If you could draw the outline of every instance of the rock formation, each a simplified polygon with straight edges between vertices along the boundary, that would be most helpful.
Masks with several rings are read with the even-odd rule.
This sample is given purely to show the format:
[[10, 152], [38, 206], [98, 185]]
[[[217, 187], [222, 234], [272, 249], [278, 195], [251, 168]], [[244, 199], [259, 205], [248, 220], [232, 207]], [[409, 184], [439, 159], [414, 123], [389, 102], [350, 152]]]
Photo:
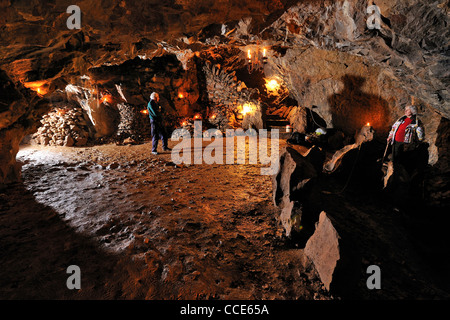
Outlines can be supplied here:
[[316, 225], [316, 229], [313, 235], [311, 236], [306, 244], [304, 251], [305, 255], [312, 261], [319, 275], [327, 290], [330, 290], [332, 280], [335, 275], [335, 271], [337, 264], [341, 262], [340, 241], [340, 237], [329, 218], [325, 212], [321, 212], [319, 219]]
[[277, 173], [273, 175], [272, 179], [273, 193], [273, 199], [274, 205], [280, 209], [280, 214], [279, 219], [285, 231], [286, 236], [290, 236], [293, 228], [296, 232], [301, 230], [303, 209], [304, 205], [311, 201], [313, 189], [314, 181], [317, 176], [317, 172], [311, 162], [301, 154], [293, 148], [288, 147], [280, 154], [280, 160], [279, 169]]
[[[356, 177], [362, 189], [369, 193], [380, 184], [389, 185], [389, 177], [380, 178], [383, 163], [376, 162], [383, 151], [390, 126], [401, 116], [405, 105], [415, 104], [425, 128], [425, 140], [421, 147], [422, 178], [421, 195], [428, 204], [445, 209], [449, 206], [450, 67], [449, 44], [450, 4], [448, 0], [426, 1], [379, 0], [376, 4], [380, 11], [379, 17], [367, 12], [373, 1], [345, 0], [248, 0], [216, 1], [191, 0], [149, 1], [128, 0], [78, 1], [82, 14], [81, 29], [68, 29], [67, 1], [20, 1], [2, 0], [0, 5], [0, 187], [20, 180], [20, 166], [15, 160], [22, 138], [33, 133], [37, 143], [77, 147], [116, 139], [133, 143], [149, 134], [148, 119], [144, 111], [152, 92], [160, 93], [168, 128], [173, 129], [183, 127], [192, 132], [194, 119], [203, 119], [207, 128], [268, 128], [266, 115], [277, 115], [297, 132], [305, 135], [320, 127], [329, 130], [328, 151], [318, 144], [313, 147], [288, 146], [281, 154], [279, 171], [273, 176], [273, 203], [279, 210], [279, 220], [287, 238], [300, 231], [308, 241], [304, 252], [312, 260], [326, 287], [331, 289], [345, 241], [357, 241], [367, 235], [374, 244], [381, 239], [362, 223], [347, 221], [345, 202], [337, 211], [321, 209], [317, 187], [328, 188], [329, 176], [345, 183]], [[269, 93], [263, 88], [269, 79], [278, 79], [284, 90]], [[352, 212], [354, 219], [375, 222], [360, 209]], [[405, 168], [406, 186], [415, 176]], [[331, 256], [321, 256], [322, 244], [326, 244]], [[351, 236], [344, 231], [351, 229], [356, 234]], [[388, 163], [386, 172], [393, 173]]]

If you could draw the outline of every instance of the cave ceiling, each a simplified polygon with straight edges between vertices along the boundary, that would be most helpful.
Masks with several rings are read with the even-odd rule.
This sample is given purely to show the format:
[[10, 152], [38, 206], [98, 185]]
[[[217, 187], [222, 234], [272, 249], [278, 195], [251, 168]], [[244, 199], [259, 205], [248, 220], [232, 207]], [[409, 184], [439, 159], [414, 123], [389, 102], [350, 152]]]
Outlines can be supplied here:
[[1, 0], [0, 5], [0, 44], [0, 66], [14, 82], [46, 84], [49, 92], [64, 87], [76, 77], [80, 77], [96, 67], [119, 64], [137, 57], [148, 59], [169, 53], [174, 54], [181, 60], [190, 58], [196, 52], [227, 46], [241, 47], [262, 44], [287, 50], [304, 50], [311, 48], [345, 52], [352, 55], [364, 57], [368, 64], [379, 66], [409, 92], [427, 103], [442, 116], [450, 119], [449, 92], [449, 1], [377, 1], [382, 17], [380, 30], [368, 30], [366, 26], [368, 1], [286, 0], [232, 0], [228, 1], [192, 0], [149, 1], [125, 0], [77, 1], [82, 13], [81, 29], [69, 30], [66, 24], [69, 15], [66, 11], [73, 1]]

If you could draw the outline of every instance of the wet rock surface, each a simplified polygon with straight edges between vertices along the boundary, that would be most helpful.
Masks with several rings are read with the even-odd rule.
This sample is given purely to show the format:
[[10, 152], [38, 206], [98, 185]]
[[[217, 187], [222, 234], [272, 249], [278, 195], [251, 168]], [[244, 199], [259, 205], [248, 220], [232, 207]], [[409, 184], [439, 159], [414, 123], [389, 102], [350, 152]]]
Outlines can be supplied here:
[[[445, 226], [445, 216], [440, 210], [423, 207], [414, 211], [395, 211], [382, 192], [361, 193], [361, 182], [357, 175], [342, 193], [343, 179], [338, 175], [321, 177], [314, 200], [302, 199], [304, 210], [301, 221], [303, 226], [287, 237], [279, 216], [279, 208], [274, 207], [270, 176], [262, 176], [258, 165], [175, 165], [168, 154], [150, 155], [150, 143], [123, 146], [107, 145], [84, 148], [49, 147], [35, 146], [22, 149], [18, 159], [23, 165], [22, 183], [13, 184], [1, 191], [0, 223], [0, 247], [3, 253], [0, 296], [7, 299], [27, 298], [74, 299], [300, 299], [414, 299], [418, 298], [445, 299], [449, 297], [449, 284]], [[342, 256], [349, 255], [350, 262], [343, 270], [347, 275], [345, 284], [337, 282], [337, 286], [348, 290], [327, 291], [313, 263], [307, 259], [303, 248], [313, 233], [319, 210], [325, 210], [340, 238], [339, 246]], [[66, 289], [66, 268], [74, 263], [82, 270], [82, 290], [73, 292]], [[368, 265], [378, 265], [382, 272], [382, 290], [367, 290]]]
[[[170, 152], [155, 156], [150, 155], [151, 142], [139, 145], [122, 146], [110, 145], [88, 148], [41, 147], [37, 146], [21, 150], [18, 158], [23, 164], [23, 183], [12, 185], [1, 193], [1, 237], [2, 263], [0, 294], [5, 299], [27, 298], [74, 299], [315, 299], [330, 299], [329, 295], [321, 289], [322, 285], [312, 270], [302, 270], [298, 250], [285, 245], [281, 238], [271, 203], [270, 176], [261, 176], [259, 166], [241, 165], [171, 165]], [[65, 284], [67, 278], [66, 269], [71, 264], [79, 265], [82, 273], [82, 290], [76, 293], [68, 291]]]
[[[371, 140], [372, 133], [367, 130], [363, 130], [358, 150], [352, 150], [344, 155], [335, 172], [331, 173], [318, 170], [311, 188], [303, 183], [304, 176], [298, 174], [300, 167], [305, 171], [312, 165], [310, 155], [315, 147], [308, 151], [304, 146], [293, 145], [286, 148], [289, 152], [281, 153], [279, 173], [273, 177], [273, 197], [280, 223], [292, 242], [297, 244], [299, 248], [304, 248], [303, 266], [310, 266], [318, 272], [325, 286], [333, 296], [352, 299], [411, 298], [438, 299], [449, 296], [449, 279], [443, 272], [442, 266], [450, 263], [449, 259], [431, 258], [439, 251], [449, 252], [443, 243], [447, 241], [443, 233], [448, 222], [446, 203], [436, 203], [419, 188], [413, 188], [410, 181], [397, 182], [384, 190], [382, 186], [382, 177], [381, 162], [377, 161], [383, 154], [382, 146]], [[368, 279], [367, 268], [372, 265], [378, 266], [382, 271], [384, 290], [369, 290], [364, 279]], [[294, 152], [292, 148], [298, 152], [295, 157], [291, 156], [290, 161], [282, 160]], [[333, 159], [333, 152], [326, 152], [326, 158], [329, 162]], [[283, 205], [282, 198], [289, 198], [289, 206]], [[435, 180], [429, 176], [430, 172], [425, 172], [426, 179]], [[338, 150], [334, 154], [339, 154], [343, 150]]]
[[[449, 1], [379, 1], [380, 29], [368, 28], [367, 1], [348, 0], [256, 1], [160, 1], [150, 5], [141, 1], [81, 1], [82, 30], [67, 30], [67, 1], [31, 1], [1, 1], [0, 66], [0, 214], [1, 250], [8, 257], [0, 276], [3, 297], [43, 297], [84, 298], [182, 298], [329, 298], [330, 294], [322, 292], [312, 266], [301, 264], [302, 248], [312, 234], [320, 212], [325, 211], [351, 254], [350, 273], [355, 276], [337, 296], [367, 298], [448, 298], [448, 224], [449, 190], [448, 145], [450, 112], [448, 71]], [[148, 156], [148, 144], [140, 144], [148, 132], [148, 120], [142, 112], [152, 91], [160, 92], [163, 106], [171, 111], [167, 125], [176, 128], [196, 114], [217, 117], [209, 124], [220, 127], [264, 127], [264, 108], [276, 101], [295, 106], [294, 112], [278, 112], [301, 134], [325, 126], [336, 134], [326, 142], [337, 151], [353, 143], [355, 133], [368, 122], [375, 130], [373, 140], [341, 154], [330, 175], [319, 174], [321, 165], [334, 155], [317, 149], [304, 156], [320, 177], [314, 184], [313, 197], [296, 197], [295, 192], [310, 184], [294, 175], [292, 186], [284, 182], [283, 191], [289, 197], [283, 218], [272, 204], [268, 177], [261, 177], [255, 166], [189, 166], [173, 164], [165, 153], [158, 158]], [[381, 189], [383, 164], [379, 161], [390, 125], [402, 115], [405, 104], [416, 104], [426, 132], [424, 145], [428, 159], [414, 194], [409, 192], [411, 175], [404, 174], [399, 193]], [[102, 143], [118, 140], [126, 146], [108, 145], [78, 149], [50, 149], [37, 147], [18, 156], [24, 164], [22, 176], [16, 158], [22, 138], [35, 132], [61, 90], [87, 112], [96, 132], [88, 132]], [[65, 290], [65, 264], [83, 264], [87, 282], [86, 289], [75, 294]], [[366, 291], [367, 265], [381, 265], [385, 291]], [[63, 130], [41, 133], [56, 144], [84, 146], [86, 134], [77, 138]], [[277, 98], [262, 101], [263, 81], [274, 76], [285, 90]], [[254, 58], [266, 47], [267, 60], [256, 73], [248, 71], [246, 52], [250, 47]], [[263, 103], [257, 113], [238, 122], [240, 102]], [[285, 237], [286, 227], [296, 226]]]

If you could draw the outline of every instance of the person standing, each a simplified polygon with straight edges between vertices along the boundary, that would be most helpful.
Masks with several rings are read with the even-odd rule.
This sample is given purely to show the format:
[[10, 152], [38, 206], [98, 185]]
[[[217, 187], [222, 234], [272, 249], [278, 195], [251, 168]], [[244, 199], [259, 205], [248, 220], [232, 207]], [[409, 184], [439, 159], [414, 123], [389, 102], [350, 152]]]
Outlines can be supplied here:
[[163, 124], [163, 119], [162, 108], [159, 102], [160, 98], [158, 93], [154, 92], [150, 96], [150, 100], [147, 106], [148, 111], [150, 120], [151, 127], [152, 143], [152, 154], [158, 155], [157, 149], [160, 138], [162, 142], [163, 151], [169, 151], [172, 149], [168, 148], [168, 143], [166, 130]]
[[414, 105], [409, 105], [405, 107], [405, 115], [400, 118], [394, 123], [388, 136], [387, 140], [392, 146], [392, 160], [395, 165], [402, 161], [402, 155], [405, 149], [411, 149], [418, 142], [422, 142], [424, 138], [424, 131], [421, 123], [417, 117], [417, 109]]
[[393, 124], [387, 140], [392, 146], [392, 183], [390, 189], [390, 193], [395, 206], [394, 211], [399, 211], [402, 207], [406, 212], [410, 206], [417, 206], [423, 195], [423, 179], [424, 171], [428, 162], [428, 144], [423, 143], [424, 137], [424, 131], [421, 123], [417, 117], [417, 110], [415, 106], [409, 105], [405, 107], [405, 115], [400, 118]]

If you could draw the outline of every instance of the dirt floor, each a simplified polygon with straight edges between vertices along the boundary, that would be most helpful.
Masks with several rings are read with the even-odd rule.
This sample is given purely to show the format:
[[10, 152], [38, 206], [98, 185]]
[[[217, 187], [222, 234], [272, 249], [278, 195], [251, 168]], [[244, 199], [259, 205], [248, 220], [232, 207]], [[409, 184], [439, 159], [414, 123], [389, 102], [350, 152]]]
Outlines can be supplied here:
[[[0, 194], [0, 246], [2, 261], [0, 273], [0, 297], [4, 299], [329, 299], [330, 295], [323, 290], [313, 271], [301, 269], [299, 250], [293, 246], [286, 245], [271, 199], [271, 176], [261, 174], [260, 165], [243, 164], [239, 165], [174, 165], [169, 152], [151, 155], [151, 142], [137, 145], [105, 145], [82, 148], [23, 146], [18, 155], [18, 160], [23, 163], [23, 182], [11, 186]], [[78, 265], [81, 271], [81, 290], [68, 290], [66, 268], [71, 265]]]
[[[319, 300], [340, 299], [325, 290], [314, 270], [303, 262], [301, 242], [286, 237], [277, 219], [278, 211], [273, 205], [271, 175], [261, 175], [261, 164], [209, 164], [174, 165], [169, 151], [152, 156], [150, 143], [134, 145], [118, 145], [112, 144], [81, 148], [22, 146], [17, 158], [22, 164], [22, 181], [0, 191], [0, 299], [234, 299]], [[448, 269], [448, 236], [442, 215], [428, 211], [425, 218], [394, 211], [373, 192], [361, 193], [361, 189], [349, 187], [344, 193], [334, 192], [343, 188], [324, 178], [321, 183], [317, 207], [331, 215], [343, 232], [341, 236], [360, 253], [358, 270], [359, 282], [354, 293], [357, 299], [446, 299], [450, 297]], [[383, 272], [383, 290], [368, 290], [365, 282], [367, 265], [380, 265]], [[66, 285], [67, 267], [75, 264], [81, 269], [81, 290], [69, 290]], [[280, 140], [280, 150], [287, 144]]]

